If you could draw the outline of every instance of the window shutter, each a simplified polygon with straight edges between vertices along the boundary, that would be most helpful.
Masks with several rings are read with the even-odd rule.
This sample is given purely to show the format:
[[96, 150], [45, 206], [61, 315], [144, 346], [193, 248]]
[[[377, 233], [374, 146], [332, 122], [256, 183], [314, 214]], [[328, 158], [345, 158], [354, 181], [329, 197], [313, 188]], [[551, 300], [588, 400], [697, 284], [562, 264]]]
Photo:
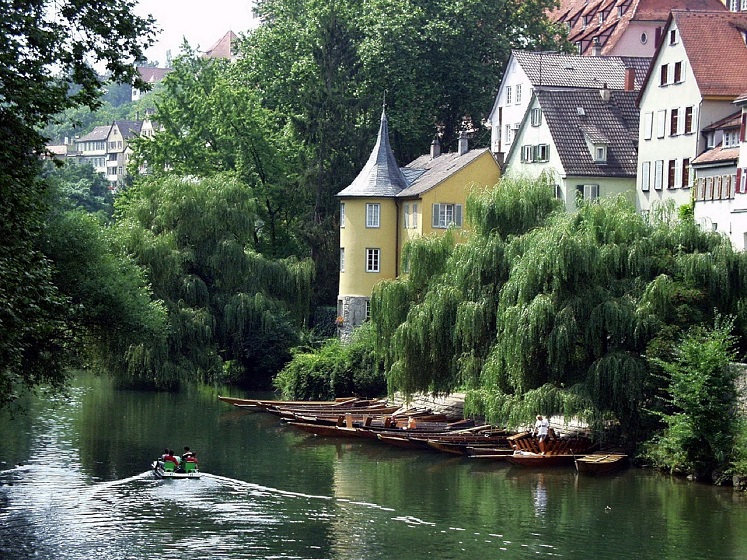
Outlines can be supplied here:
[[432, 227], [437, 228], [439, 225], [440, 208], [440, 204], [436, 203], [434, 203], [432, 207], [433, 211], [432, 216]]
[[738, 167], [737, 171], [736, 180], [735, 190], [739, 193], [743, 193], [744, 192], [742, 186], [742, 173], [743, 169]]
[[740, 136], [740, 140], [741, 142], [745, 142], [747, 134], [746, 129], [747, 131], [747, 113], [743, 112], [741, 116]]
[[456, 206], [455, 204], [454, 221], [456, 226], [458, 227], [462, 227], [462, 206], [461, 204], [457, 204]]
[[679, 114], [677, 130], [676, 133], [679, 135], [684, 134], [685, 130], [685, 107], [680, 107], [678, 113]]

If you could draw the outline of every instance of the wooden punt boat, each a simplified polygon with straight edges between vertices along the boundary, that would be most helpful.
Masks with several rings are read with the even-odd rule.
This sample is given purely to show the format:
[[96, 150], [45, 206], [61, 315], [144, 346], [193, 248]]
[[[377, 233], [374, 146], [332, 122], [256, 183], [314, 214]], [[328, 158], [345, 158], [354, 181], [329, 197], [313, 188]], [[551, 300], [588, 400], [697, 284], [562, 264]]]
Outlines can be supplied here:
[[356, 429], [343, 426], [321, 424], [290, 421], [287, 424], [293, 427], [316, 436], [325, 437], [359, 437]]
[[313, 407], [336, 406], [344, 406], [353, 402], [360, 401], [359, 397], [348, 397], [340, 398], [330, 401], [278, 401], [272, 400], [252, 399], [218, 396], [218, 400], [243, 408], [254, 408], [265, 409], [269, 407], [286, 406], [308, 406]]
[[471, 450], [480, 449], [487, 449], [491, 451], [491, 454], [495, 454], [501, 451], [505, 451], [508, 455], [514, 451], [509, 448], [498, 448], [499, 442], [494, 443], [468, 442], [453, 441], [437, 439], [425, 439], [426, 443], [431, 447], [439, 451], [451, 454], [463, 456], [467, 456], [471, 455]]
[[576, 470], [580, 473], [596, 475], [601, 474], [607, 474], [625, 466], [628, 462], [628, 455], [619, 453], [595, 453], [576, 458], [575, 462]]
[[572, 454], [545, 454], [522, 451], [514, 451], [514, 453], [506, 457], [506, 460], [513, 465], [531, 468], [544, 468], [564, 466], [569, 466], [573, 465], [576, 456]]
[[397, 435], [387, 435], [379, 433], [377, 436], [378, 440], [384, 443], [398, 447], [408, 449], [416, 449], [421, 450], [430, 448], [427, 443], [423, 440], [414, 439], [407, 436]]
[[513, 449], [505, 448], [488, 447], [478, 446], [468, 446], [466, 450], [469, 457], [486, 461], [506, 461], [509, 456], [513, 455], [514, 451]]

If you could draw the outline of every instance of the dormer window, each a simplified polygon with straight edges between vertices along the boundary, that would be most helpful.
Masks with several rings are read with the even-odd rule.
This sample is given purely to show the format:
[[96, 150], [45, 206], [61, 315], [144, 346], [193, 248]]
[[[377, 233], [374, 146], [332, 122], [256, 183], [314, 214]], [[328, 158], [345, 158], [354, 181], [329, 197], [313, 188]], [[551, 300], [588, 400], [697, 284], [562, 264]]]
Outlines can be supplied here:
[[594, 161], [597, 163], [607, 163], [607, 145], [595, 145], [593, 154], [594, 156]]

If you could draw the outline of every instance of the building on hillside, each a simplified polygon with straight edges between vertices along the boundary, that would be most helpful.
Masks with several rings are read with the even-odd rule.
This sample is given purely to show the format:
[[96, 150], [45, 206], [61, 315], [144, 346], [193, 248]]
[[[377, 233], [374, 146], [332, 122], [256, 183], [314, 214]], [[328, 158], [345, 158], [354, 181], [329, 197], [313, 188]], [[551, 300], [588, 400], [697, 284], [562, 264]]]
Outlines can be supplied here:
[[[137, 70], [142, 80], [152, 86], [159, 83], [171, 72], [171, 68], [141, 67], [137, 67]], [[137, 101], [141, 99], [144, 92], [143, 92], [133, 86], [131, 100], [133, 101]]]
[[587, 88], [597, 91], [605, 86], [611, 90], [639, 90], [648, 71], [651, 58], [621, 57], [586, 57], [554, 53], [520, 51], [514, 50], [511, 54], [490, 114], [485, 124], [491, 129], [491, 149], [501, 163], [513, 144], [514, 138], [525, 115], [534, 88], [544, 87], [559, 88]]
[[234, 32], [230, 30], [225, 34], [214, 44], [210, 48], [206, 50], [202, 56], [205, 58], [221, 58], [233, 61], [236, 59], [234, 48], [236, 43], [237, 37]]
[[[655, 204], [671, 201], [677, 206], [689, 204], [695, 199], [695, 212], [698, 217], [717, 224], [717, 229], [739, 240], [736, 247], [744, 248], [743, 236], [740, 232], [745, 231], [744, 214], [723, 210], [716, 219], [705, 215], [706, 210], [712, 211], [717, 206], [712, 202], [698, 201], [691, 188], [694, 183], [693, 161], [709, 149], [708, 140], [713, 144], [734, 111], [734, 100], [744, 94], [747, 83], [747, 47], [744, 42], [747, 25], [747, 13], [735, 13], [727, 11], [697, 12], [673, 11], [666, 23], [662, 40], [656, 52], [638, 100], [640, 115], [636, 203], [639, 210], [648, 212]], [[734, 197], [719, 201], [723, 206], [737, 208], [742, 204], [738, 188]], [[700, 168], [707, 185], [706, 164], [709, 156], [700, 158]], [[731, 215], [731, 220], [724, 220], [723, 215]]]
[[105, 174], [107, 170], [107, 140], [111, 129], [111, 125], [105, 125], [103, 126], [96, 126], [92, 131], [85, 135], [74, 139], [74, 150], [72, 156], [77, 164], [90, 164], [98, 174]]
[[636, 146], [638, 135], [638, 113], [636, 105], [637, 92], [602, 89], [560, 89], [543, 87], [535, 89], [526, 116], [522, 121], [505, 162], [504, 174], [511, 176], [527, 176], [535, 178], [543, 174], [551, 178], [555, 185], [555, 196], [563, 201], [568, 212], [577, 210], [579, 200], [591, 201], [601, 197], [627, 196], [634, 203], [637, 155]]
[[107, 146], [106, 177], [110, 184], [110, 189], [115, 190], [123, 186], [131, 152], [128, 146], [129, 141], [134, 137], [140, 135], [142, 127], [142, 121], [114, 121], [107, 137]]
[[549, 14], [552, 21], [565, 25], [568, 32], [568, 40], [576, 47], [578, 55], [591, 56], [624, 56], [651, 57], [659, 43], [663, 28], [671, 10], [708, 11], [727, 10], [721, 0], [620, 0], [616, 1], [602, 0], [561, 0], [559, 7]]
[[401, 267], [402, 250], [406, 242], [417, 237], [443, 233], [450, 227], [463, 228], [465, 224], [465, 202], [470, 189], [493, 187], [500, 179], [500, 167], [488, 149], [469, 150], [466, 135], [461, 135], [458, 152], [441, 154], [438, 139], [434, 140], [430, 154], [421, 156], [403, 168], [399, 167], [390, 146], [386, 114], [383, 110], [376, 143], [367, 162], [355, 180], [338, 194], [340, 201], [340, 273], [338, 303], [340, 334], [344, 337], [368, 318], [370, 297], [375, 284], [382, 280], [395, 278], [406, 272]]

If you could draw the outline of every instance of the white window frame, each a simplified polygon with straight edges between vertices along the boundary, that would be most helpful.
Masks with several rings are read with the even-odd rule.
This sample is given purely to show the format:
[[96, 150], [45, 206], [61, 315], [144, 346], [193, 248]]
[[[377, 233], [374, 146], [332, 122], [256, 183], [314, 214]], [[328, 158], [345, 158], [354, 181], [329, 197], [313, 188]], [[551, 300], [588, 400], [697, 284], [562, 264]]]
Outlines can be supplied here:
[[515, 87], [515, 104], [519, 105], [520, 103], [521, 105], [522, 91], [521, 84], [517, 84]]
[[[680, 132], [680, 125], [681, 117], [679, 108], [673, 108], [668, 111], [670, 112], [669, 119], [669, 136], [677, 136]], [[675, 120], [675, 125], [676, 126], [672, 127], [672, 121]]]
[[340, 247], [340, 272], [343, 273], [345, 272], [345, 251], [344, 247]]
[[403, 226], [406, 230], [410, 228], [410, 204], [408, 203], [404, 203], [403, 208]]
[[[683, 115], [683, 130], [684, 134], [692, 134], [695, 129], [695, 120], [696, 110], [694, 106], [686, 106]], [[690, 125], [687, 129], [687, 112], [688, 108], [690, 111]]]
[[647, 193], [650, 189], [651, 179], [651, 161], [643, 161], [641, 169], [641, 190]]
[[375, 273], [380, 273], [380, 251], [382, 251], [378, 248], [366, 248], [366, 272]]
[[345, 203], [341, 201], [340, 206], [340, 228], [344, 228], [345, 226]]
[[594, 145], [594, 158], [595, 162], [600, 163], [607, 163], [607, 145]]
[[531, 126], [536, 127], [540, 126], [542, 123], [542, 112], [541, 108], [537, 107], [531, 110], [530, 117], [530, 122]]
[[655, 190], [662, 190], [663, 186], [663, 160], [656, 160], [654, 168], [654, 186], [653, 184]]
[[413, 203], [412, 206], [412, 215], [411, 224], [412, 228], [417, 228], [418, 226], [418, 203]]
[[506, 145], [511, 144], [512, 140], [511, 135], [511, 125], [506, 123], [505, 128], [505, 143]]
[[381, 203], [366, 203], [366, 228], [380, 228], [380, 223]]
[[583, 185], [578, 185], [577, 188], [578, 197], [585, 201], [590, 202], [599, 199], [599, 184], [585, 184]]
[[550, 148], [549, 144], [539, 144], [535, 146], [534, 155], [534, 161], [539, 162], [545, 162], [549, 161], [550, 152]]
[[521, 161], [525, 163], [534, 163], [534, 146], [530, 145], [521, 145]]
[[435, 229], [446, 229], [452, 224], [458, 228], [462, 227], [462, 204], [437, 203], [433, 203], [432, 227]]
[[513, 96], [512, 95], [512, 86], [506, 86], [506, 105], [511, 105], [512, 103]]

